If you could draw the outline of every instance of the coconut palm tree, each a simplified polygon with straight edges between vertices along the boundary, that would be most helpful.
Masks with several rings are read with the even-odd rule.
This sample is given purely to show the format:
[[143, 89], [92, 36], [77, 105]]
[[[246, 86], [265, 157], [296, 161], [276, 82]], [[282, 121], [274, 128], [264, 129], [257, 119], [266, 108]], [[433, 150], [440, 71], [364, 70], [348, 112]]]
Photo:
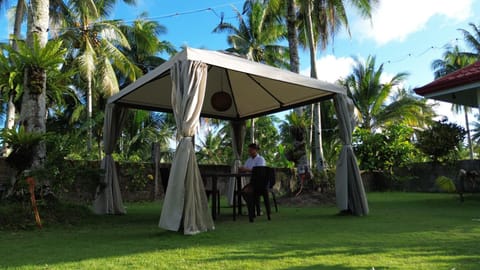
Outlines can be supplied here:
[[[24, 85], [24, 94], [22, 98], [22, 109], [20, 117], [20, 122], [26, 132], [45, 133], [46, 127], [45, 123], [46, 107], [46, 69], [37, 65], [31, 65], [25, 68]], [[40, 50], [47, 44], [49, 20], [49, 0], [31, 0], [28, 11], [27, 36], [27, 45], [33, 50], [37, 49]], [[35, 149], [32, 156], [33, 160], [32, 165], [33, 168], [40, 167], [43, 165], [46, 155], [45, 144], [40, 143]]]
[[[10, 88], [4, 88], [5, 100], [7, 100], [7, 112], [5, 118], [5, 122], [4, 127], [8, 129], [12, 129], [15, 125], [16, 111], [15, 100], [19, 97], [15, 95], [18, 89]], [[24, 0], [18, 0], [15, 9], [15, 14], [13, 28], [13, 34], [12, 45], [15, 50], [17, 47], [16, 43], [21, 37], [21, 28], [25, 15], [26, 5]], [[0, 0], [0, 6], [6, 7], [9, 2], [5, 0]], [[3, 149], [3, 153], [8, 153], [8, 145], [4, 144]]]
[[478, 145], [480, 144], [480, 115], [477, 115], [476, 118], [477, 118], [473, 123], [473, 127], [471, 131], [472, 133], [472, 141], [476, 142], [477, 146]]
[[238, 21], [238, 26], [223, 21], [212, 31], [215, 33], [228, 33], [227, 41], [230, 46], [227, 50], [244, 56], [250, 60], [267, 64], [278, 67], [288, 67], [288, 48], [277, 43], [285, 38], [286, 30], [283, 24], [278, 21], [271, 19], [272, 9], [268, 4], [261, 3], [260, 1], [254, 1], [244, 15], [235, 9]]
[[[349, 34], [349, 22], [346, 10], [346, 4], [348, 3], [364, 17], [370, 18], [373, 5], [379, 0], [352, 0], [348, 1], [328, 0], [299, 0], [300, 12], [300, 37], [306, 37], [300, 40], [309, 51], [310, 56], [311, 78], [318, 78], [316, 64], [317, 48], [325, 49], [334, 39], [334, 37], [344, 26]], [[314, 105], [313, 110], [313, 120], [314, 124], [316, 165], [318, 171], [323, 169], [323, 155], [321, 129], [320, 103]]]
[[349, 97], [353, 100], [360, 127], [375, 132], [377, 129], [390, 124], [401, 122], [407, 123], [411, 126], [422, 127], [428, 124], [434, 114], [431, 106], [428, 106], [424, 100], [415, 97], [405, 90], [399, 90], [395, 95], [395, 90], [407, 77], [408, 73], [397, 73], [388, 82], [382, 82], [381, 79], [383, 72], [383, 64], [377, 67], [375, 57], [369, 56], [364, 63], [357, 59], [351, 75], [341, 82], [347, 89]]
[[[11, 57], [10, 56], [13, 50], [10, 45], [3, 45], [0, 49], [0, 92], [3, 100], [8, 101], [7, 108], [7, 114], [9, 114], [10, 106], [9, 102], [13, 103], [21, 90], [21, 86], [23, 83], [23, 70], [19, 70], [18, 64], [14, 62], [15, 58]], [[7, 129], [11, 129], [12, 125], [11, 127], [8, 122], [4, 125]], [[14, 104], [12, 109], [15, 109]], [[11, 116], [8, 116], [7, 118], [7, 119]]]
[[[174, 119], [169, 115], [165, 113], [150, 112], [142, 110], [131, 110], [127, 117], [126, 122], [129, 124], [125, 127], [120, 140], [120, 160], [141, 161], [145, 161], [146, 158], [150, 158], [152, 150], [151, 147], [153, 143], [158, 143], [162, 153], [169, 153], [169, 140], [174, 138], [174, 132], [175, 128]], [[100, 134], [99, 138], [103, 137]], [[165, 155], [163, 158], [167, 158]]]
[[[172, 44], [167, 41], [163, 41], [159, 39], [160, 35], [166, 33], [167, 29], [162, 25], [157, 22], [148, 20], [148, 14], [143, 12], [132, 24], [126, 25], [122, 25], [118, 28], [122, 31], [130, 46], [128, 48], [119, 46], [119, 49], [129, 60], [142, 70], [143, 74], [147, 73], [164, 62], [166, 60], [158, 55], [165, 53], [171, 56], [177, 52]], [[135, 156], [141, 157], [140, 153], [144, 153], [150, 151], [149, 146], [153, 143], [159, 143], [162, 152], [167, 152], [169, 145], [168, 139], [172, 137], [173, 133], [174, 121], [169, 121], [169, 118], [162, 114], [155, 113], [136, 110], [130, 110], [128, 114], [124, 133], [121, 140], [123, 147], [122, 152], [125, 158], [129, 159]], [[120, 85], [125, 86], [133, 81], [117, 72]], [[146, 144], [148, 149], [144, 147]]]
[[469, 55], [469, 53], [463, 52], [458, 46], [450, 47], [452, 46], [447, 46], [446, 50], [443, 55], [441, 59], [437, 59], [433, 61], [431, 67], [434, 72], [434, 76], [436, 80], [437, 79], [462, 68], [474, 63], [477, 60], [475, 56]]
[[212, 131], [208, 131], [203, 140], [200, 140], [196, 147], [197, 149], [197, 156], [199, 163], [204, 164], [226, 164], [230, 160], [232, 155], [231, 146], [226, 139], [226, 134], [221, 131]]
[[[159, 35], [167, 33], [166, 27], [155, 21], [147, 20], [148, 14], [143, 12], [131, 25], [120, 25], [120, 29], [124, 35], [130, 46], [128, 47], [119, 47], [119, 49], [129, 60], [140, 68], [144, 74], [145, 74], [166, 61], [158, 55], [165, 53], [171, 56], [177, 52], [174, 46], [170, 42], [159, 39]], [[127, 84], [131, 82], [126, 78], [120, 78], [121, 84]], [[120, 73], [117, 77], [121, 77]]]
[[[104, 20], [110, 13], [116, 1], [112, 0], [105, 1], [83, 0], [69, 0], [66, 5], [68, 9], [61, 26], [65, 30], [60, 34], [60, 38], [64, 40], [71, 49], [70, 54], [68, 58], [72, 60], [73, 67], [79, 70], [80, 79], [85, 81], [86, 87], [87, 113], [89, 121], [92, 119], [93, 109], [93, 98], [94, 92], [104, 97], [108, 97], [119, 91], [118, 79], [115, 73], [114, 67], [123, 75], [132, 81], [141, 75], [141, 70], [120, 51], [119, 47], [131, 48], [128, 41], [120, 28], [122, 22], [117, 20]], [[92, 131], [89, 131], [88, 149], [92, 147]], [[135, 1], [123, 1], [129, 3]]]
[[[432, 68], [434, 72], [435, 80], [450, 73], [458, 70], [472, 64], [478, 60], [478, 55], [473, 55], [469, 53], [462, 52], [458, 46], [451, 47], [449, 46], [442, 56], [442, 59], [437, 59], [432, 62]], [[473, 159], [473, 146], [471, 136], [469, 120], [468, 114], [471, 113], [471, 108], [469, 107], [456, 104], [452, 104], [452, 109], [455, 113], [459, 113], [464, 112], [466, 124], [467, 135], [469, 147], [470, 159]], [[468, 39], [470, 43], [475, 42], [474, 36], [469, 34], [465, 36], [473, 37]], [[478, 35], [478, 29], [473, 25], [474, 29], [477, 30]]]
[[[280, 21], [273, 19], [276, 9], [274, 5], [269, 5], [268, 1], [247, 1], [244, 10], [244, 15], [235, 9], [238, 21], [238, 26], [223, 21], [212, 31], [215, 33], [220, 33], [224, 32], [228, 33], [227, 41], [230, 46], [227, 50], [244, 56], [250, 60], [278, 67], [288, 68], [289, 64], [288, 59], [289, 57], [288, 48], [277, 43], [285, 38], [286, 31], [285, 27]], [[255, 120], [252, 119], [250, 127], [251, 134], [250, 138], [251, 142], [255, 142]]]
[[[28, 1], [24, 0], [16, 0], [15, 13], [13, 20], [13, 31], [12, 35], [11, 44], [14, 51], [18, 50], [18, 46], [17, 43], [22, 40], [22, 25], [26, 17], [26, 14]], [[8, 93], [7, 100], [8, 100], [7, 107], [7, 115], [5, 119], [5, 127], [8, 129], [12, 129], [15, 125], [15, 118], [17, 111], [15, 104], [15, 101], [20, 97], [16, 96], [17, 92], [11, 89]], [[63, 0], [49, 0], [49, 8], [61, 10], [64, 5]], [[5, 0], [0, 0], [0, 6], [6, 6], [10, 3]], [[56, 14], [59, 16], [51, 16], [51, 18], [57, 18], [62, 14], [59, 12], [50, 12], [50, 14]], [[56, 22], [55, 19], [50, 21]]]
[[290, 71], [297, 73], [299, 73], [299, 54], [298, 50], [299, 44], [299, 40], [297, 28], [298, 26], [298, 9], [297, 0], [246, 0], [244, 4], [243, 13], [249, 12], [255, 4], [260, 4], [266, 7], [265, 9], [269, 11], [266, 20], [272, 21], [278, 23], [278, 22], [286, 25], [286, 38], [289, 46], [289, 63]]
[[467, 46], [470, 48], [471, 52], [463, 52], [462, 54], [476, 59], [479, 60], [480, 58], [480, 28], [473, 23], [468, 23], [472, 30], [471, 31], [471, 32], [465, 29], [458, 29], [463, 35], [464, 36], [464, 40]]

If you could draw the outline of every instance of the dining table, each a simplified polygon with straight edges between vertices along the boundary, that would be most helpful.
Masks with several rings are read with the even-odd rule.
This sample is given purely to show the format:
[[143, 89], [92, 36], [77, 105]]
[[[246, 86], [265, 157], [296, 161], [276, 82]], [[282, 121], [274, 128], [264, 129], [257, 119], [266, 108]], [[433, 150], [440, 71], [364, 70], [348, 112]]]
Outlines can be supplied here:
[[244, 172], [231, 173], [219, 172], [211, 172], [202, 174], [202, 178], [211, 178], [212, 182], [212, 217], [215, 221], [217, 217], [217, 205], [221, 202], [217, 201], [218, 185], [218, 179], [228, 180], [231, 178], [235, 178], [235, 185], [233, 203], [233, 220], [236, 220], [237, 212], [240, 216], [242, 213], [242, 197], [240, 193], [242, 189], [242, 184], [241, 177], [250, 177], [252, 173]]

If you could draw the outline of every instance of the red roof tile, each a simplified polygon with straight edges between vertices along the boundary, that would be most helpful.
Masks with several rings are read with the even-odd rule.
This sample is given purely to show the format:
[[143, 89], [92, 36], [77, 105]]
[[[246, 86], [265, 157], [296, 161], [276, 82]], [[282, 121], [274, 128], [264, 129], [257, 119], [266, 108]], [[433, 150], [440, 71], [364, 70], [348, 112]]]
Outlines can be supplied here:
[[466, 67], [446, 75], [437, 79], [430, 83], [418, 88], [414, 89], [416, 93], [423, 96], [429, 94], [459, 86], [473, 83], [480, 82], [480, 61], [477, 62]]

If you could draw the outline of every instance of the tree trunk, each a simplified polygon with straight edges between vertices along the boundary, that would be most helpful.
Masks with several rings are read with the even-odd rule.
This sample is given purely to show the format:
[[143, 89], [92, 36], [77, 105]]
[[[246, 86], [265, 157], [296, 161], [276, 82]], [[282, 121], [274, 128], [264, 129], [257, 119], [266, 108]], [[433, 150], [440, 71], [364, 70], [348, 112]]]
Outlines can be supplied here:
[[296, 16], [297, 9], [296, 5], [295, 0], [287, 0], [287, 35], [289, 48], [290, 58], [290, 71], [297, 73], [299, 73], [299, 59], [298, 46], [299, 42], [297, 30], [296, 26], [297, 18], [297, 14]]
[[[316, 168], [318, 172], [322, 171], [324, 166], [323, 163], [324, 157], [323, 152], [322, 141], [321, 126], [320, 103], [315, 104], [313, 112], [312, 111], [314, 122], [314, 133], [313, 131], [315, 147], [314, 148], [316, 159]], [[312, 8], [313, 2], [311, 0], [307, 1], [306, 10], [307, 14], [306, 15], [307, 20], [306, 24], [308, 44], [310, 56], [311, 76], [313, 78], [318, 79], [316, 64], [316, 53], [317, 49], [316, 42], [314, 38], [313, 26], [312, 17]]]
[[470, 128], [468, 115], [468, 111], [466, 107], [467, 106], [463, 106], [463, 110], [464, 110], [466, 126], [468, 142], [469, 150], [470, 159], [473, 160], [474, 158], [474, 154], [472, 141], [471, 136]]
[[314, 136], [315, 154], [315, 158], [316, 168], [318, 172], [321, 172], [324, 168], [324, 159], [322, 143], [321, 124], [321, 116], [320, 109], [321, 111], [320, 103], [315, 103], [314, 106], [313, 118], [314, 124]]
[[14, 24], [13, 33], [14, 38], [12, 41], [12, 47], [16, 52], [18, 49], [17, 41], [16, 39], [20, 40], [21, 38], [21, 29], [23, 20], [25, 13], [25, 9], [24, 11], [25, 5], [25, 0], [18, 0], [15, 12]]
[[[299, 73], [299, 57], [298, 46], [299, 44], [298, 33], [296, 25], [297, 21], [297, 8], [295, 0], [287, 0], [287, 16], [286, 20], [287, 28], [287, 38], [289, 47], [290, 59], [290, 71], [297, 73]], [[305, 133], [301, 142], [295, 139], [294, 144], [298, 149], [293, 150], [302, 154], [297, 162], [296, 166], [299, 171], [309, 170], [310, 164], [307, 151], [306, 146], [308, 127], [305, 127]], [[305, 111], [304, 107], [297, 107], [294, 111], [298, 116], [302, 116]]]
[[[15, 124], [15, 116], [16, 110], [14, 102], [15, 97], [13, 93], [9, 93], [8, 97], [7, 112], [5, 123], [4, 127], [7, 129], [11, 129], [14, 128]], [[10, 154], [11, 150], [11, 149], [8, 144], [4, 144], [3, 147], [3, 151], [2, 151], [4, 156], [8, 156]]]
[[[13, 33], [14, 38], [12, 41], [12, 48], [16, 51], [18, 50], [17, 39], [19, 40], [21, 37], [21, 28], [23, 20], [25, 10], [24, 9], [24, 0], [18, 0], [15, 12], [14, 24]], [[8, 95], [7, 114], [4, 127], [7, 129], [11, 129], [15, 127], [15, 123], [16, 109], [14, 101], [16, 92], [10, 91]], [[11, 150], [8, 145], [4, 144], [3, 153], [8, 156]]]
[[[24, 93], [22, 99], [22, 109], [20, 117], [20, 122], [27, 132], [32, 132], [45, 133], [46, 129], [46, 71], [39, 68], [31, 67], [25, 70], [24, 83]], [[28, 46], [32, 47], [36, 38], [42, 48], [47, 42], [48, 37], [49, 13], [49, 0], [31, 0], [28, 11], [27, 42]], [[46, 155], [46, 148], [44, 143], [40, 143], [34, 150], [32, 168], [39, 168], [43, 165]]]
[[255, 143], [255, 120], [253, 117], [251, 120], [251, 131], [250, 129], [251, 137], [251, 143]]
[[15, 116], [16, 110], [14, 102], [14, 98], [15, 98], [14, 94], [9, 94], [8, 101], [8, 105], [6, 122], [5, 127], [8, 129], [12, 129], [15, 125]]
[[88, 74], [87, 79], [87, 85], [88, 89], [87, 96], [87, 110], [88, 124], [87, 147], [88, 153], [90, 153], [92, 149], [93, 132], [92, 129], [93, 129], [92, 125], [93, 107], [92, 102], [93, 104], [92, 97], [92, 79], [91, 74]]
[[308, 136], [308, 143], [309, 147], [308, 154], [308, 161], [310, 165], [313, 164], [313, 153], [312, 149], [313, 143], [313, 129], [314, 124], [313, 117], [314, 106], [312, 103], [310, 110], [311, 111], [309, 127]]

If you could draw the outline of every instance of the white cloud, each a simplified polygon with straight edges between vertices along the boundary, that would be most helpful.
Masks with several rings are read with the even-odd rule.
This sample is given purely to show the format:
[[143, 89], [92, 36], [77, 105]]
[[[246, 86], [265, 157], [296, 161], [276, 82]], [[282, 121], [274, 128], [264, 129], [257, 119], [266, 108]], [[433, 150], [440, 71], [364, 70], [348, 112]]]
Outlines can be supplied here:
[[365, 36], [373, 39], [380, 45], [393, 41], [402, 41], [406, 39], [408, 35], [423, 29], [431, 18], [435, 16], [442, 16], [449, 20], [457, 21], [458, 22], [467, 20], [472, 14], [473, 0], [404, 0], [400, 1], [396, 0], [382, 0], [372, 14], [372, 21], [367, 20], [358, 22], [354, 28]]
[[[317, 71], [318, 79], [332, 83], [334, 83], [339, 79], [344, 78], [349, 75], [355, 62], [352, 57], [341, 57], [337, 58], [336, 56], [332, 55], [326, 55], [316, 61], [317, 67]], [[310, 76], [310, 68], [309, 68], [302, 71], [301, 73], [307, 76]]]
[[[391, 81], [397, 74], [395, 74], [383, 71], [380, 77], [381, 84], [382, 83], [387, 83]], [[401, 82], [396, 86], [392, 89], [394, 89], [394, 92], [396, 92], [399, 90], [406, 89], [407, 87], [406, 85], [407, 81], [402, 81], [404, 82]]]

